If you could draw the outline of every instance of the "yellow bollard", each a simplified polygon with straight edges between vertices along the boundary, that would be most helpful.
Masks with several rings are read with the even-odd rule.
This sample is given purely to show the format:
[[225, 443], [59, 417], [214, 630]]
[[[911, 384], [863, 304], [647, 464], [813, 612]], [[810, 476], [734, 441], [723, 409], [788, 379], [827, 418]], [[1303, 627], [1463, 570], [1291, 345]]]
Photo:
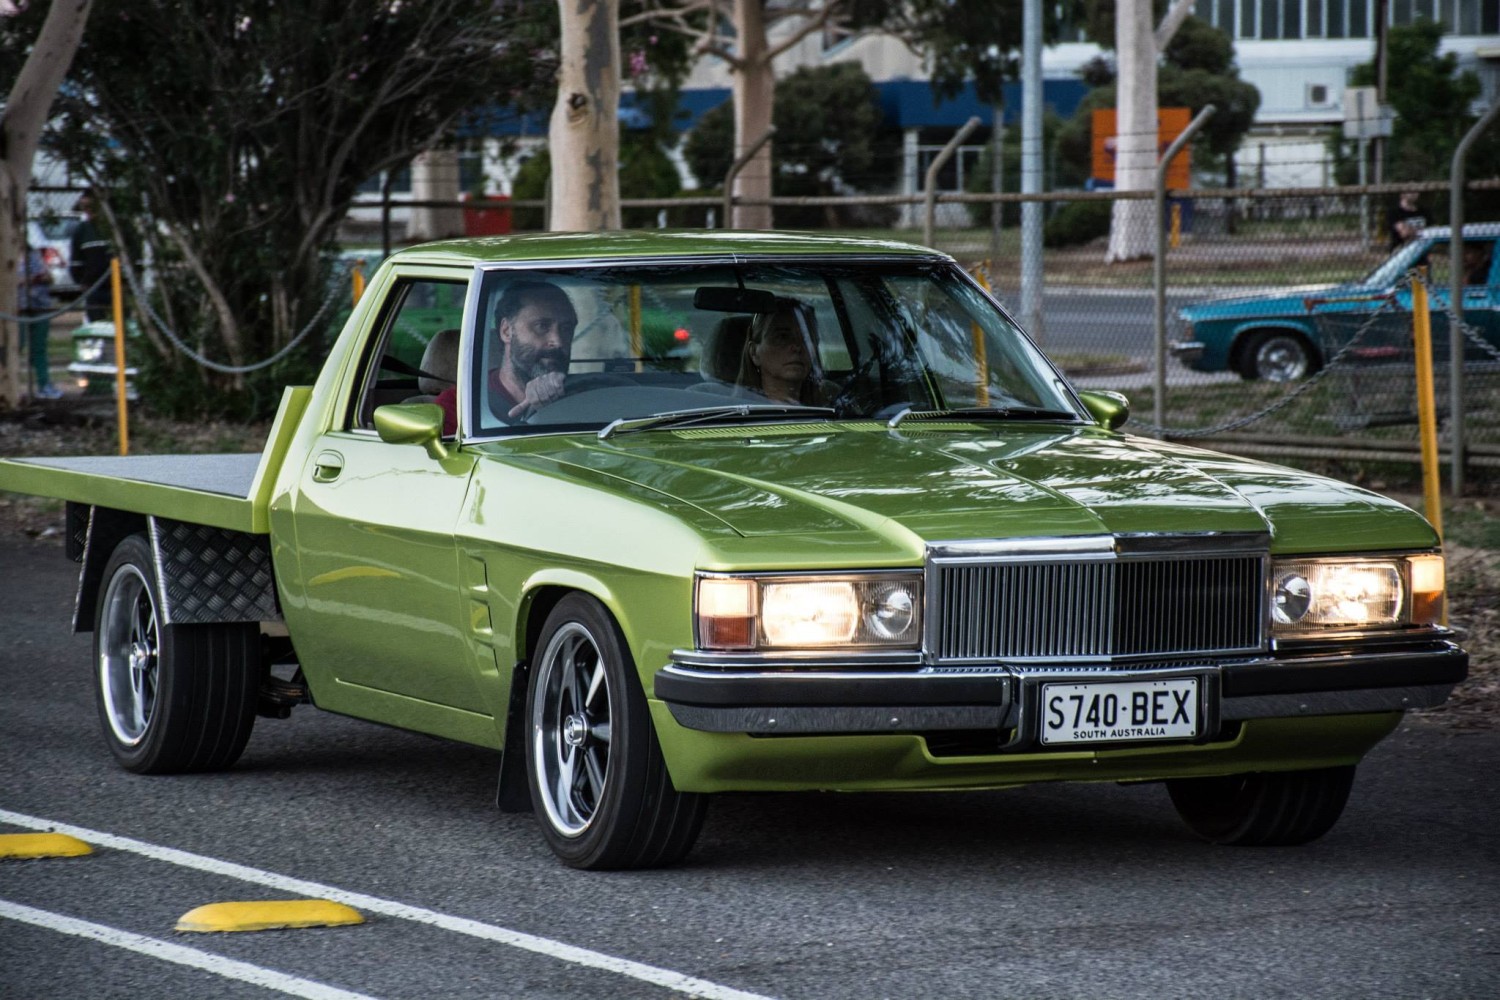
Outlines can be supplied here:
[[111, 285], [115, 338], [116, 389], [119, 435], [119, 455], [128, 455], [128, 413], [126, 391], [125, 332], [123, 313], [123, 300], [120, 265], [118, 258], [111, 258]]
[[1439, 474], [1439, 463], [1431, 339], [1431, 325], [1428, 293], [1424, 283], [1419, 279], [1412, 282], [1412, 307], [1417, 401], [1426, 516], [1438, 533], [1440, 541], [1443, 533]]
[[[987, 358], [986, 345], [983, 331], [978, 324], [974, 322], [971, 326], [971, 336], [974, 352], [977, 376], [975, 386], [976, 390], [975, 405], [984, 407], [989, 405]], [[990, 261], [985, 261], [983, 267], [975, 271], [973, 275], [978, 284], [987, 292], [993, 293], [987, 277]]]
[[631, 285], [629, 291], [628, 307], [629, 311], [629, 331], [631, 354], [635, 361], [635, 369], [638, 373], [644, 369], [642, 359], [644, 355], [643, 334], [642, 299], [642, 290], [640, 285]]
[[1171, 207], [1170, 218], [1170, 247], [1174, 249], [1179, 248], [1181, 241], [1181, 208], [1180, 204], [1173, 204]]
[[363, 260], [356, 262], [351, 271], [352, 295], [352, 304], [357, 305], [366, 287], [366, 282], [363, 270]]

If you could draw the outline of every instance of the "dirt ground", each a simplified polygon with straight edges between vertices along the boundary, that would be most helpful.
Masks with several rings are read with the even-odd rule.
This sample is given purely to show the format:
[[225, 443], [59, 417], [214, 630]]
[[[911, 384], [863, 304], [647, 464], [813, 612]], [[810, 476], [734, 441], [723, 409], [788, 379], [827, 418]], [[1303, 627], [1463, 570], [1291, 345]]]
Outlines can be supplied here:
[[[1500, 728], [1500, 547], [1479, 547], [1451, 542], [1446, 546], [1449, 595], [1449, 620], [1471, 657], [1470, 675], [1444, 706], [1421, 713], [1432, 720], [1457, 729]], [[116, 454], [118, 447], [111, 406], [64, 401], [44, 408], [0, 415], [0, 456]], [[129, 425], [132, 454], [181, 452], [196, 453], [259, 451], [268, 430], [268, 425], [183, 424], [136, 416]], [[61, 502], [0, 492], [0, 537], [22, 535], [61, 547], [64, 527]], [[1448, 519], [1456, 516], [1483, 523], [1500, 516], [1495, 499], [1468, 497], [1447, 501]], [[1390, 490], [1389, 495], [1419, 510], [1422, 497], [1407, 490]]]

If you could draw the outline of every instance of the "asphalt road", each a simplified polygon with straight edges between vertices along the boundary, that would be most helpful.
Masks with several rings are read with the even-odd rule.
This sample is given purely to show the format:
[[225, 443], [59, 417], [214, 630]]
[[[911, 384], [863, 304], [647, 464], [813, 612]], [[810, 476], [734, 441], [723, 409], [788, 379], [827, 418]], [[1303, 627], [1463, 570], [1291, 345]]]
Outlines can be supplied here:
[[[300, 708], [287, 722], [261, 720], [242, 762], [228, 774], [142, 778], [117, 769], [99, 737], [88, 683], [88, 637], [68, 633], [75, 574], [56, 542], [0, 541], [0, 834], [59, 824], [99, 845], [89, 858], [0, 862], [0, 997], [29, 1000], [367, 995], [380, 998], [762, 996], [788, 998], [976, 997], [1472, 998], [1494, 996], [1500, 961], [1500, 732], [1462, 733], [1411, 720], [1366, 760], [1344, 819], [1323, 841], [1298, 849], [1218, 850], [1192, 840], [1157, 787], [1065, 786], [966, 794], [726, 796], [714, 804], [698, 847], [682, 866], [663, 872], [588, 875], [554, 863], [531, 820], [492, 809], [496, 755]], [[369, 920], [363, 926], [212, 935], [174, 933], [176, 918], [203, 903], [319, 895], [352, 899]]]

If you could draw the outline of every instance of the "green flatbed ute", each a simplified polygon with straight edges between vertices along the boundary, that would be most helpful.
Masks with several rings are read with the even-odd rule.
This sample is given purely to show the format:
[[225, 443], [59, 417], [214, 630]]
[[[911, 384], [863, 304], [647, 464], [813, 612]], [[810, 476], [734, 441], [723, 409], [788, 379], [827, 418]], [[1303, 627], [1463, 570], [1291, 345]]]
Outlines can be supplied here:
[[728, 791], [994, 789], [1041, 781], [1163, 782], [1177, 811], [1200, 837], [1222, 844], [1296, 844], [1322, 836], [1341, 815], [1359, 759], [1411, 709], [1440, 704], [1467, 673], [1467, 656], [1444, 626], [1443, 558], [1436, 532], [1415, 512], [1366, 490], [1309, 474], [1121, 432], [1129, 404], [1115, 394], [1076, 390], [952, 259], [918, 246], [801, 233], [576, 233], [457, 241], [402, 250], [381, 264], [312, 386], [288, 389], [263, 455], [0, 460], [0, 488], [68, 500], [68, 554], [82, 563], [74, 627], [94, 634], [93, 671], [104, 740], [125, 768], [143, 773], [230, 768], [259, 716], [282, 717], [301, 704], [499, 750], [501, 808], [534, 810], [547, 843], [566, 864], [589, 869], [669, 865], [689, 852], [713, 794]]

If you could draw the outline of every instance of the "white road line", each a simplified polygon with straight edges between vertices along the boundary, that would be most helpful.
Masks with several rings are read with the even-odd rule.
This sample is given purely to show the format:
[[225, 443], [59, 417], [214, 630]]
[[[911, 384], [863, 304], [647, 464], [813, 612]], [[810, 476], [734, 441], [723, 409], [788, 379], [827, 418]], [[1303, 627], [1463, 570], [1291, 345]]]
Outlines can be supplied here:
[[514, 930], [291, 877], [106, 833], [0, 809], [0, 822], [30, 829], [65, 833], [96, 845], [134, 853], [157, 860], [287, 892], [296, 895], [329, 899], [365, 911], [421, 923], [539, 954], [572, 964], [618, 974], [703, 1000], [768, 1000], [765, 996], [741, 991], [690, 976]]
[[56, 914], [0, 899], [0, 919], [9, 919], [139, 953], [154, 958], [202, 970], [213, 974], [308, 1000], [373, 1000], [366, 995], [347, 991], [210, 953], [106, 926]]

